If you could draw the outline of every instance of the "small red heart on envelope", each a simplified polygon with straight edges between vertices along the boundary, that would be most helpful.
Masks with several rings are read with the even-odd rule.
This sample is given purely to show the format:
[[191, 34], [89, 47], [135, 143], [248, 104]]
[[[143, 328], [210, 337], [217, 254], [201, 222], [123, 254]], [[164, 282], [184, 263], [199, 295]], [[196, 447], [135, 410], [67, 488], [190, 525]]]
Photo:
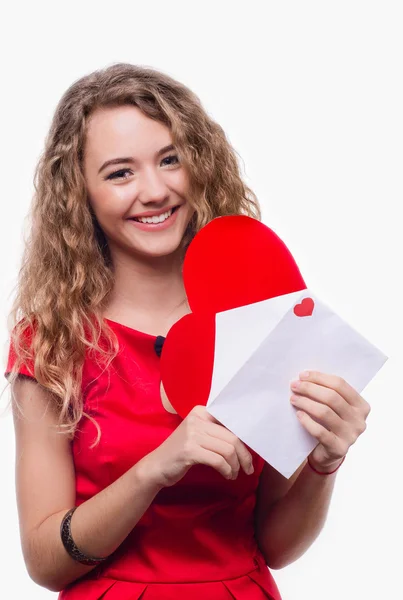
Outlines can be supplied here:
[[[175, 323], [168, 333], [161, 353], [161, 392], [166, 395], [174, 410], [184, 419], [196, 404], [206, 405], [210, 394], [214, 362], [215, 330], [215, 314], [307, 288], [296, 263], [283, 241], [268, 227], [256, 219], [242, 215], [217, 217], [200, 230], [189, 245], [184, 262], [183, 271], [184, 285], [192, 312]], [[234, 331], [234, 344], [242, 343]]]
[[294, 314], [300, 317], [307, 316], [311, 316], [314, 308], [314, 303], [313, 299], [308, 297], [303, 299], [300, 304], [297, 304], [294, 308]]

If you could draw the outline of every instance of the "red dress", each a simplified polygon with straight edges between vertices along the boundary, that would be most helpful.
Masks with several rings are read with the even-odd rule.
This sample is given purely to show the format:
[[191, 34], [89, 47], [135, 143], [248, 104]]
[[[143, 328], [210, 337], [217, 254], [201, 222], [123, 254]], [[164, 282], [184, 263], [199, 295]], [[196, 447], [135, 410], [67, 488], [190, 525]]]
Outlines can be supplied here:
[[[248, 447], [252, 454], [255, 469], [253, 475], [246, 475], [241, 468], [237, 480], [227, 480], [211, 466], [194, 465], [176, 485], [161, 489], [143, 516], [119, 547], [107, 560], [84, 576], [73, 582], [58, 594], [60, 600], [95, 600], [102, 597], [108, 600], [234, 600], [282, 600], [279, 591], [255, 540], [253, 515], [256, 499], [256, 491], [265, 460]], [[120, 350], [107, 372], [87, 357], [83, 368], [83, 395], [86, 409], [99, 423], [102, 433], [99, 445], [89, 449], [97, 432], [93, 423], [83, 416], [72, 444], [76, 475], [76, 507], [120, 477], [133, 465], [161, 444], [181, 422], [181, 417], [166, 411], [161, 402], [159, 359], [154, 347], [156, 337], [106, 319], [119, 338]], [[13, 359], [11, 347], [6, 373], [10, 370]], [[31, 375], [32, 371], [23, 366], [19, 372]]]

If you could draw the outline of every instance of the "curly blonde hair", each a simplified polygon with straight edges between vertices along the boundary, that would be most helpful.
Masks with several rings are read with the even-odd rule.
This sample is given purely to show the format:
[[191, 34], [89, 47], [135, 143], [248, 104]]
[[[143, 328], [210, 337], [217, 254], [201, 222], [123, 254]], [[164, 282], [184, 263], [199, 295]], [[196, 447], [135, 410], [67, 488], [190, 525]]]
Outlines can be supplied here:
[[[52, 400], [56, 403], [60, 430], [72, 437], [83, 415], [92, 420], [98, 432], [95, 444], [101, 439], [99, 425], [84, 409], [82, 391], [82, 370], [87, 350], [97, 356], [107, 368], [119, 350], [118, 338], [103, 318], [103, 313], [114, 285], [114, 275], [107, 242], [88, 201], [82, 165], [86, 130], [90, 116], [96, 108], [135, 105], [147, 116], [164, 124], [169, 128], [181, 162], [189, 176], [190, 188], [187, 200], [196, 209], [182, 241], [184, 252], [196, 232], [216, 216], [243, 214], [262, 220], [259, 204], [254, 193], [241, 179], [236, 153], [228, 141], [222, 128], [208, 116], [197, 96], [183, 84], [155, 69], [124, 63], [117, 63], [76, 80], [63, 95], [56, 109], [34, 176], [34, 193], [30, 213], [32, 221], [28, 239], [24, 240], [25, 246], [16, 286], [17, 292], [8, 320], [11, 341], [16, 354], [16, 361], [8, 377], [9, 385], [15, 381], [21, 364], [32, 364], [36, 381], [50, 392]], [[101, 334], [108, 342], [106, 346], [99, 344]]]

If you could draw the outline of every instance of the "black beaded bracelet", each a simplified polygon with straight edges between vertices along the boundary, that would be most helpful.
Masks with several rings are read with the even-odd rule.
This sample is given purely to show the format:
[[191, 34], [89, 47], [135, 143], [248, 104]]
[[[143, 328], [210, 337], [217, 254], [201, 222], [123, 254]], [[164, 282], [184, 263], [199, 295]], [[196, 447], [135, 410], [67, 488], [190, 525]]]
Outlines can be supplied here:
[[63, 545], [70, 556], [76, 561], [81, 563], [85, 565], [96, 565], [102, 562], [108, 558], [108, 557], [99, 558], [89, 557], [84, 554], [79, 550], [74, 541], [71, 534], [71, 528], [70, 528], [72, 516], [77, 507], [72, 507], [65, 515], [62, 520], [60, 529], [60, 533]]

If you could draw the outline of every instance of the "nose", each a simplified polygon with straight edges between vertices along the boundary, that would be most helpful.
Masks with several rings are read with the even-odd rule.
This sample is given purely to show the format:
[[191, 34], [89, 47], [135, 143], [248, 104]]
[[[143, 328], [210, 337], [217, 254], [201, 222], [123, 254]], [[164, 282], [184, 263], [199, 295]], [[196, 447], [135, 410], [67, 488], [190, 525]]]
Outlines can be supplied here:
[[160, 203], [167, 199], [169, 193], [169, 189], [164, 179], [163, 175], [159, 173], [157, 169], [150, 167], [149, 169], [145, 169], [141, 176], [140, 189], [138, 196], [140, 201], [144, 204], [153, 203]]

